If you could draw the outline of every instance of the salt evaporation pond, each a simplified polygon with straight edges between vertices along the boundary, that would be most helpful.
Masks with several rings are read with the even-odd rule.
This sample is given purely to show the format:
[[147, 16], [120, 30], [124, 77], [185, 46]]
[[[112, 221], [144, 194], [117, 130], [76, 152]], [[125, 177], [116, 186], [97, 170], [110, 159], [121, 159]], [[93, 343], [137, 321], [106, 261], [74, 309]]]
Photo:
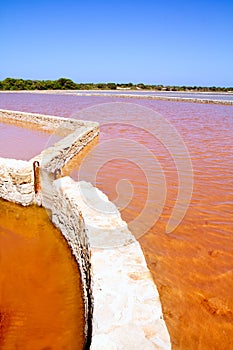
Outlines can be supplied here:
[[[66, 348], [73, 349], [82, 348], [84, 343], [84, 315], [81, 283], [79, 270], [77, 264], [60, 232], [51, 224], [48, 214], [44, 209], [33, 206], [26, 208], [0, 199], [0, 267], [1, 271], [0, 286], [0, 348], [4, 350], [21, 349], [59, 349]], [[60, 136], [41, 131], [29, 124], [27, 129], [20, 125], [0, 123], [0, 157], [28, 160], [35, 156], [61, 138]]]
[[[155, 224], [140, 240], [150, 269], [158, 286], [165, 318], [171, 337], [173, 349], [231, 349], [233, 342], [233, 297], [232, 293], [233, 277], [233, 243], [232, 239], [233, 215], [233, 107], [229, 106], [180, 102], [160, 101], [106, 97], [58, 95], [17, 93], [1, 93], [0, 98], [0, 108], [10, 109], [97, 121], [101, 123], [100, 144], [117, 137], [127, 138], [145, 146], [156, 156], [160, 163], [167, 182], [167, 194], [165, 206], [159, 219]], [[156, 127], [153, 118], [149, 118], [146, 113], [134, 113], [126, 115], [127, 108], [119, 106], [118, 115], [113, 114], [111, 105], [106, 106], [104, 112], [95, 108], [86, 113], [85, 108], [111, 102], [135, 103], [158, 112], [175, 127], [183, 139], [190, 153], [193, 166], [194, 186], [191, 202], [184, 218], [179, 226], [169, 235], [165, 233], [167, 223], [175, 203], [178, 191], [178, 176], [176, 166], [166, 147], [142, 130], [136, 131], [134, 127], [126, 127], [123, 123], [137, 124], [153, 133]], [[122, 211], [122, 217], [131, 222], [142, 209], [147, 197], [147, 178], [141, 169], [125, 159], [115, 159], [104, 164], [98, 172], [97, 185], [114, 201], [117, 196], [116, 183], [121, 179], [129, 179], [134, 187], [134, 196]], [[97, 155], [96, 161], [106, 158], [107, 153]], [[78, 178], [78, 170], [72, 173], [73, 178]], [[154, 184], [159, 185], [157, 178], [155, 175]], [[121, 152], [127, 154], [127, 150], [122, 148]]]
[[[0, 122], [0, 157], [10, 158], [17, 159], [25, 160], [29, 160], [37, 155], [50, 145], [51, 136], [48, 132], [44, 132], [37, 129], [27, 128], [18, 125], [12, 124], [8, 124]], [[61, 137], [54, 135], [52, 137], [54, 143], [60, 139]]]
[[0, 267], [1, 271], [0, 278], [0, 346], [1, 350], [23, 349], [27, 350], [56, 349], [82, 349], [84, 342], [84, 309], [82, 297], [82, 289], [79, 271], [75, 260], [65, 240], [57, 229], [52, 225], [45, 210], [41, 208], [32, 206], [26, 208], [0, 199]]

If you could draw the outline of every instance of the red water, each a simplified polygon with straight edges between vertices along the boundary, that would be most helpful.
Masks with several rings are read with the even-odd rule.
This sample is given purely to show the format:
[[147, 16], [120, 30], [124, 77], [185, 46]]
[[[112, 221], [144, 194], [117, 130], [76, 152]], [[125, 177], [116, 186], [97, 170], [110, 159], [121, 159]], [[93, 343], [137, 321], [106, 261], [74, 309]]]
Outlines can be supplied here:
[[82, 349], [84, 342], [84, 316], [82, 294], [82, 289], [79, 271], [76, 263], [65, 240], [49, 220], [47, 212], [41, 208], [31, 206], [26, 208], [0, 199], [0, 265], [1, 269], [0, 280], [0, 350], [22, 349], [26, 350], [59, 349]]
[[[28, 94], [0, 94], [0, 108], [67, 116], [98, 121], [102, 124], [100, 143], [103, 147], [96, 150], [95, 157], [91, 161], [91, 169], [96, 170], [96, 184], [122, 207], [122, 215], [130, 225], [148, 202], [148, 182], [159, 195], [154, 198], [154, 207], [143, 216], [139, 226], [145, 222], [155, 221], [153, 226], [140, 239], [148, 264], [158, 286], [165, 318], [171, 337], [173, 349], [220, 349], [227, 350], [233, 348], [233, 244], [232, 239], [233, 217], [233, 106], [207, 105], [175, 102], [95, 97], [56, 96]], [[183, 178], [183, 188], [187, 193], [190, 189], [190, 175], [187, 161], [182, 157], [174, 132], [158, 121], [152, 112], [125, 103], [135, 103], [158, 112], [163, 116], [162, 120], [168, 120], [182, 138], [189, 152], [192, 161], [194, 186], [191, 199], [184, 218], [177, 228], [169, 234], [166, 233], [166, 226], [180, 190], [178, 179]], [[118, 101], [124, 104], [99, 106], [84, 112], [85, 107]], [[172, 155], [176, 157], [182, 166], [178, 169]], [[124, 142], [118, 141], [118, 146], [111, 140], [119, 137]], [[77, 169], [72, 175], [77, 178], [80, 173]], [[155, 209], [162, 204], [161, 215]], [[185, 208], [184, 197], [180, 205], [181, 209]], [[90, 176], [83, 171], [82, 175], [84, 179]], [[159, 135], [164, 135], [163, 142], [159, 141]], [[145, 146], [144, 152], [140, 153], [140, 146]], [[122, 179], [127, 179], [124, 183], [115, 184]], [[132, 155], [136, 153], [140, 156], [135, 160]], [[164, 194], [165, 204], [161, 202]], [[166, 192], [163, 193], [164, 183]], [[132, 145], [133, 152], [129, 151]], [[150, 150], [149, 155], [145, 149]]]
[[[28, 160], [34, 157], [40, 153], [46, 148], [51, 145], [51, 134], [30, 128], [22, 127], [10, 124], [0, 123], [0, 157], [12, 158], [15, 159]], [[53, 136], [53, 143], [57, 142], [61, 138], [57, 136]]]

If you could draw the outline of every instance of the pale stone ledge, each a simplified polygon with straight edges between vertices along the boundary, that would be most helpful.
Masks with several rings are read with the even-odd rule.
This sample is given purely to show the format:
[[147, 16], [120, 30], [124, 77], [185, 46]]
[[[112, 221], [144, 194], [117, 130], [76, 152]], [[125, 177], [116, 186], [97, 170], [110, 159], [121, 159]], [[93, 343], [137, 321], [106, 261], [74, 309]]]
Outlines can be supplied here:
[[44, 150], [39, 154], [30, 160], [26, 161], [4, 158], [0, 158], [0, 197], [24, 205], [29, 205], [35, 203], [41, 205], [41, 199], [39, 194], [35, 195], [34, 186], [34, 179], [33, 162], [38, 161], [40, 166], [46, 171], [47, 175], [42, 178], [50, 179], [54, 180], [54, 173], [57, 171], [61, 172], [62, 168], [81, 150], [99, 134], [99, 124], [95, 122], [78, 120], [53, 116], [7, 110], [0, 109], [0, 122], [16, 124], [29, 129], [33, 127], [39, 130], [50, 132], [54, 132], [65, 137], [52, 146]]
[[[85, 242], [89, 241], [90, 247], [91, 279], [91, 285], [93, 301], [93, 313], [91, 350], [106, 350], [113, 349], [122, 350], [141, 349], [145, 350], [156, 349], [171, 349], [170, 338], [164, 321], [158, 292], [147, 266], [143, 253], [139, 244], [128, 230], [126, 223], [122, 220], [118, 211], [108, 200], [106, 196], [90, 184], [83, 182], [76, 183], [69, 176], [54, 181], [54, 204], [52, 208], [52, 220], [68, 238], [69, 242], [76, 241], [75, 237], [83, 234], [79, 228], [78, 221], [73, 220], [72, 216], [74, 212], [81, 212], [84, 220], [87, 238]], [[58, 206], [58, 202], [62, 203], [62, 215]], [[94, 239], [95, 231], [97, 232], [97, 239]], [[98, 204], [102, 202], [101, 209]], [[96, 200], [99, 194], [99, 202]]]
[[32, 163], [26, 161], [11, 159], [0, 158], [0, 197], [13, 202], [26, 206], [31, 204], [35, 202], [34, 179], [33, 171], [33, 167]]
[[54, 186], [51, 190], [52, 200], [50, 209], [52, 214], [51, 218], [56, 227], [60, 230], [70, 247], [78, 263], [82, 281], [83, 293], [85, 319], [84, 332], [87, 345], [86, 348], [90, 346], [92, 330], [92, 309], [93, 305], [91, 285], [90, 265], [91, 261], [89, 244], [83, 219], [80, 209], [76, 201], [71, 198], [58, 186]]
[[4, 122], [9, 124], [11, 123], [20, 125], [24, 127], [28, 126], [31, 127], [35, 127], [39, 130], [45, 131], [52, 132], [60, 128], [63, 135], [71, 132], [75, 130], [79, 127], [89, 127], [94, 128], [98, 127], [98, 123], [90, 121], [86, 121], [67, 118], [55, 116], [45, 115], [41, 114], [24, 112], [0, 109], [0, 122]]

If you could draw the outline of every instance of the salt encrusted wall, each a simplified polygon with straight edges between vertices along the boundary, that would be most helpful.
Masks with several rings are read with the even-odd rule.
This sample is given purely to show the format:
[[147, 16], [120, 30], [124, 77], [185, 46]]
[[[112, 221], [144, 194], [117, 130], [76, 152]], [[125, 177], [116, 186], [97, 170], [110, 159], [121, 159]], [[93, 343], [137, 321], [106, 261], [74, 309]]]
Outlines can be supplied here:
[[38, 194], [37, 199], [45, 208], [50, 208], [52, 199], [51, 195], [51, 191], [52, 183], [56, 176], [56, 174], [62, 174], [62, 169], [70, 160], [99, 134], [98, 124], [95, 122], [95, 127], [87, 126], [81, 126], [76, 130], [58, 142], [53, 146], [48, 148], [42, 152], [39, 156], [32, 159], [39, 161], [40, 167], [40, 185], [43, 190], [43, 195]]
[[[160, 301], [157, 289], [153, 281], [140, 246], [128, 229], [126, 223], [122, 220], [119, 212], [103, 193], [90, 184], [83, 182], [76, 183], [68, 176], [54, 181], [53, 193], [52, 220], [66, 238], [74, 251], [74, 247], [84, 248], [84, 256], [80, 257], [78, 252], [78, 260], [88, 261], [87, 267], [91, 266], [91, 285], [88, 278], [88, 288], [91, 288], [93, 301], [92, 328], [92, 335], [91, 350], [131, 350], [140, 349], [144, 350], [161, 349], [171, 349], [170, 338], [163, 318]], [[86, 230], [80, 223], [81, 214], [83, 218]]]
[[95, 127], [87, 126], [80, 126], [74, 131], [58, 142], [53, 146], [46, 149], [40, 154], [39, 158], [36, 157], [35, 159], [39, 159], [41, 162], [41, 166], [46, 170], [51, 173], [53, 173], [57, 170], [61, 170], [69, 161], [71, 159], [91, 141], [99, 134], [98, 124], [96, 123]]
[[52, 199], [50, 209], [52, 214], [51, 218], [56, 227], [60, 230], [67, 241], [79, 265], [81, 276], [83, 289], [84, 303], [85, 321], [86, 321], [84, 330], [86, 342], [85, 349], [89, 349], [92, 336], [92, 314], [93, 302], [91, 285], [90, 266], [90, 249], [84, 222], [80, 209], [76, 201], [65, 193], [57, 180], [55, 180], [56, 185], [51, 188], [53, 201]]
[[53, 131], [61, 127], [63, 130], [63, 135], [65, 130], [69, 133], [74, 130], [78, 127], [82, 126], [86, 126], [94, 128], [98, 127], [98, 123], [90, 121], [77, 120], [75, 119], [59, 117], [40, 114], [16, 111], [0, 109], [0, 121], [8, 123], [21, 124], [24, 128], [26, 124], [31, 125], [31, 127], [35, 126], [37, 129], [47, 131]]
[[29, 205], [35, 202], [34, 180], [33, 167], [32, 161], [30, 162], [19, 160], [0, 158], [0, 197], [13, 202], [18, 203], [25, 206]]
[[[40, 154], [28, 161], [16, 160], [14, 159], [0, 158], [0, 197], [24, 205], [29, 205], [33, 203], [40, 205], [42, 204], [42, 199], [39, 194], [35, 195], [34, 188], [34, 181], [33, 162], [38, 160], [41, 171], [41, 181], [44, 181], [44, 206], [48, 206], [51, 204], [46, 204], [46, 200], [51, 200], [50, 195], [50, 188], [56, 172], [61, 172], [63, 166], [99, 134], [99, 124], [95, 122], [82, 121], [66, 118], [6, 110], [0, 110], [0, 121], [7, 123], [15, 123], [23, 127], [35, 127], [39, 130], [54, 132], [59, 134], [65, 136], [53, 146], [43, 150]], [[48, 187], [48, 195], [46, 198], [46, 188]], [[46, 183], [50, 183], [47, 187]]]

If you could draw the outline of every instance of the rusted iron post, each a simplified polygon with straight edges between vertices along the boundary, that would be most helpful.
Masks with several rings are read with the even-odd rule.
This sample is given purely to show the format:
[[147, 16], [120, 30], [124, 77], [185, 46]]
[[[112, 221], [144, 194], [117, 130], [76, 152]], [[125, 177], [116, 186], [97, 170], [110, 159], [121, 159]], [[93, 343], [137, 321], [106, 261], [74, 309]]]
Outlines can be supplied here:
[[34, 180], [34, 188], [35, 194], [37, 194], [40, 188], [40, 165], [38, 161], [34, 161], [33, 164]]

